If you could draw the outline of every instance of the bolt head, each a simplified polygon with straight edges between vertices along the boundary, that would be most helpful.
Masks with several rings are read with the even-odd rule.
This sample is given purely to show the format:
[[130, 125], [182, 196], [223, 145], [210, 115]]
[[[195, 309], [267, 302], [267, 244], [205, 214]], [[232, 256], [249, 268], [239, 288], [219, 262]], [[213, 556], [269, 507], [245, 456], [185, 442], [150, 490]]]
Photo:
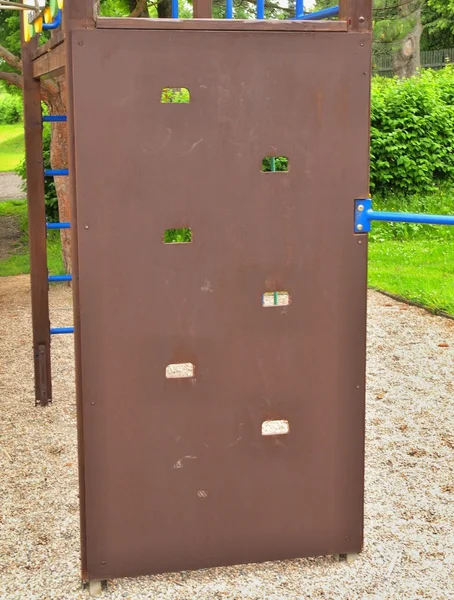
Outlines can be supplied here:
[[363, 229], [363, 225], [359, 224], [357, 226], [357, 230], [360, 231], [364, 230]]
[[360, 16], [358, 20], [359, 20], [360, 23], [364, 23], [365, 22], [365, 18], [364, 16]]
[[357, 210], [360, 212], [364, 211], [364, 205], [358, 205]]

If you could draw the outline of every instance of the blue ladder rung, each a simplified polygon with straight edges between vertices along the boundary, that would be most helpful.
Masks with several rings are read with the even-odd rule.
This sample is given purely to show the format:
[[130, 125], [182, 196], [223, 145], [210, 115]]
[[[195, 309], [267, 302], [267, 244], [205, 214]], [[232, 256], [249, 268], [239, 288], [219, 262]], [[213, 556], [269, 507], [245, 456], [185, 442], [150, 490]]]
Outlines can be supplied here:
[[46, 223], [46, 228], [49, 229], [69, 229], [71, 225], [70, 222], [53, 222], [51, 223]]
[[44, 175], [45, 177], [58, 176], [68, 176], [70, 170], [66, 169], [45, 169], [44, 171]]
[[74, 327], [61, 327], [59, 328], [51, 328], [50, 331], [51, 334], [70, 334], [74, 333]]
[[68, 274], [64, 274], [66, 275], [52, 275], [48, 276], [48, 281], [51, 282], [59, 282], [72, 281], [72, 275]]
[[47, 115], [42, 117], [42, 121], [45, 122], [66, 122], [67, 120], [67, 116], [65, 115]]

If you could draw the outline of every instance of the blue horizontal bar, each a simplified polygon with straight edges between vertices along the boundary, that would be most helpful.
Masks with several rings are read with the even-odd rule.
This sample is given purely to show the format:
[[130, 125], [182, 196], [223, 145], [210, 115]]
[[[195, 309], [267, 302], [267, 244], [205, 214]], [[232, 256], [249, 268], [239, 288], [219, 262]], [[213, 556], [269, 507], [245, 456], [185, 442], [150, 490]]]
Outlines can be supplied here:
[[67, 120], [67, 116], [65, 115], [47, 115], [42, 117], [42, 121], [45, 122], [66, 122]]
[[51, 282], [59, 282], [72, 281], [72, 275], [68, 274], [64, 275], [52, 275], [48, 276], [48, 281]]
[[62, 327], [60, 328], [51, 328], [50, 331], [51, 334], [70, 334], [74, 333], [74, 327]]
[[45, 171], [44, 169], [44, 174], [46, 177], [57, 176], [66, 176], [70, 173], [68, 169], [46, 169]]
[[52, 222], [50, 223], [46, 223], [46, 228], [49, 229], [69, 229], [71, 225], [70, 222]]
[[52, 23], [46, 24], [48, 23], [43, 23], [42, 28], [44, 30], [50, 30], [58, 28], [61, 24], [62, 18], [62, 12], [63, 11], [59, 10], [54, 21]]
[[301, 20], [320, 20], [331, 17], [339, 15], [339, 6], [334, 6], [336, 7], [327, 8], [316, 12], [304, 14], [304, 12], [302, 13], [296, 14], [296, 19]]
[[413, 213], [407, 213], [380, 211], [374, 211], [372, 208], [372, 201], [369, 199], [355, 201], [355, 226], [354, 228], [356, 233], [366, 233], [370, 231], [372, 221], [392, 222], [415, 223], [437, 225], [454, 225], [454, 215], [440, 215]]

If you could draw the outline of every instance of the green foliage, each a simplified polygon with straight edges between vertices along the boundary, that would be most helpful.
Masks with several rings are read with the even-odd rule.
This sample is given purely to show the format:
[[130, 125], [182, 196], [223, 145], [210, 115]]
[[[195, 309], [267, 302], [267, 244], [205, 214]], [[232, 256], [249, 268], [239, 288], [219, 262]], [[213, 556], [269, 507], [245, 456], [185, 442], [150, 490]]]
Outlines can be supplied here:
[[190, 103], [190, 91], [186, 88], [163, 88], [161, 96], [161, 103]]
[[273, 166], [273, 162], [272, 157], [265, 157], [262, 162], [262, 172], [280, 172], [284, 171], [284, 172], [288, 171], [288, 158], [283, 156], [278, 157], [274, 157], [274, 169]]
[[14, 95], [3, 92], [0, 95], [0, 124], [13, 124], [21, 122], [23, 117], [23, 104], [21, 96]]
[[[48, 222], [58, 222], [59, 218], [58, 211], [58, 201], [53, 178], [47, 177], [44, 179], [45, 191], [46, 215]], [[50, 156], [50, 143], [51, 139], [50, 134], [50, 130], [46, 128], [43, 131], [43, 149], [44, 169], [51, 169]], [[16, 169], [16, 173], [22, 178], [23, 182], [22, 188], [26, 191], [26, 173], [25, 158]]]
[[187, 228], [182, 228], [178, 229], [174, 229], [166, 230], [164, 234], [164, 243], [187, 243], [192, 241], [192, 233], [191, 229]]
[[371, 123], [371, 189], [375, 191], [385, 190], [410, 194], [425, 192], [432, 190], [444, 181], [454, 180], [454, 69], [450, 66], [438, 72], [425, 70], [419, 76], [404, 80], [375, 77], [373, 81], [372, 90]]

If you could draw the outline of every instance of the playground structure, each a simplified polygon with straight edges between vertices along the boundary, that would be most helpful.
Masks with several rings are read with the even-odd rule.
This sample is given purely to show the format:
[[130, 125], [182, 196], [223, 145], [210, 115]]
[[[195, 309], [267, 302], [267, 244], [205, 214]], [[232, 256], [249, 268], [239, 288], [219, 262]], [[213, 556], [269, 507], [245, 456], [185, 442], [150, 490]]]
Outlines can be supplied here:
[[[52, 398], [50, 341], [53, 334], [75, 334], [83, 578], [94, 588], [107, 578], [326, 554], [353, 554], [361, 551], [363, 534], [365, 360], [367, 269], [367, 234], [372, 220], [393, 220], [393, 215], [373, 212], [368, 197], [368, 162], [372, 0], [341, 0], [340, 7], [305, 16], [303, 2], [297, 0], [295, 19], [266, 21], [264, 0], [257, 3], [257, 21], [233, 20], [233, 2], [226, 0], [226, 20], [211, 19], [211, 0], [194, 0], [194, 19], [178, 19], [178, 2], [172, 2], [172, 19], [97, 18], [94, 0], [66, 1], [23, 13], [23, 60], [36, 403], [45, 406]], [[42, 160], [42, 122], [67, 120], [70, 156], [69, 169], [44, 171]], [[71, 223], [45, 224], [44, 176], [70, 176], [72, 214]], [[73, 275], [49, 276], [46, 262], [46, 228], [71, 228]], [[48, 282], [73, 281], [74, 328], [49, 327]], [[40, 79], [66, 73], [69, 115], [41, 115]], [[189, 89], [189, 103], [161, 104], [161, 93], [169, 87]], [[163, 244], [164, 231], [186, 227], [192, 231], [191, 243]], [[261, 172], [263, 158], [288, 157], [288, 172]], [[55, 28], [51, 40], [38, 47], [38, 34], [48, 26]], [[453, 224], [454, 217], [423, 216], [426, 221]], [[271, 292], [276, 300], [265, 311], [261, 298]], [[183, 377], [167, 376], [168, 367], [183, 367]], [[277, 302], [280, 291], [286, 290], [286, 305]], [[418, 216], [401, 214], [397, 220], [415, 220]], [[318, 20], [339, 13], [339, 21]]]

